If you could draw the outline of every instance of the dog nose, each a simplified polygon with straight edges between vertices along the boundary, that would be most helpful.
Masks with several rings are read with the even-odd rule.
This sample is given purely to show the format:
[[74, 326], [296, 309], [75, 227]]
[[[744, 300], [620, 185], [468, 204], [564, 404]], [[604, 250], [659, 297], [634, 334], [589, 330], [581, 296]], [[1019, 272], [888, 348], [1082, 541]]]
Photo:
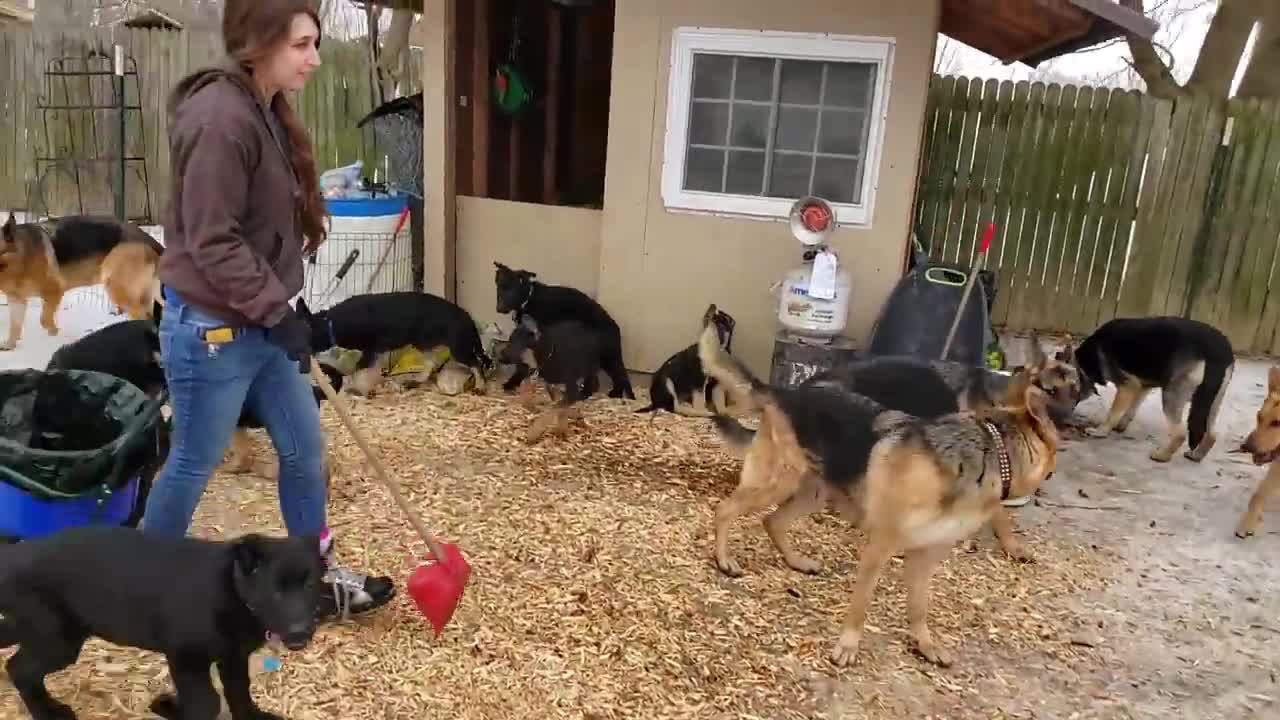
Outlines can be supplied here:
[[291, 650], [300, 650], [304, 648], [309, 644], [314, 632], [314, 623], [310, 622], [300, 622], [290, 625], [283, 635], [282, 639], [286, 647]]

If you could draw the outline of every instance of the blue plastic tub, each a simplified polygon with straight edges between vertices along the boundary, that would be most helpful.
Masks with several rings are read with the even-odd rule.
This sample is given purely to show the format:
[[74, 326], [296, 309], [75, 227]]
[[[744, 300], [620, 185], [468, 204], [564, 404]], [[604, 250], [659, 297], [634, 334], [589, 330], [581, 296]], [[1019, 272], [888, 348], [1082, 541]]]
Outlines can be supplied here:
[[397, 216], [407, 207], [408, 195], [382, 195], [372, 198], [341, 198], [325, 199], [326, 211], [328, 215], [336, 217], [364, 217]]
[[116, 492], [92, 490], [75, 497], [47, 499], [38, 498], [4, 479], [4, 469], [0, 467], [0, 536], [25, 540], [35, 539], [67, 528], [91, 525], [124, 525], [135, 507], [138, 497], [139, 477], [135, 476]]

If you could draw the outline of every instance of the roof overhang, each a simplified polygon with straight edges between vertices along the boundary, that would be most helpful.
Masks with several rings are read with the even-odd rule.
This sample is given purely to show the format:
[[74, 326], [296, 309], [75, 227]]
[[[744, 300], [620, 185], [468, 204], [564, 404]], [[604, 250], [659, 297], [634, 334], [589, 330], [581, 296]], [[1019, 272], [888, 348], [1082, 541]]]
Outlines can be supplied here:
[[1017, 62], [1033, 67], [1047, 60], [1107, 41], [1113, 38], [1130, 35], [1149, 40], [1158, 28], [1158, 23], [1143, 14], [1141, 0], [942, 0], [941, 33], [995, 57], [1006, 64]]

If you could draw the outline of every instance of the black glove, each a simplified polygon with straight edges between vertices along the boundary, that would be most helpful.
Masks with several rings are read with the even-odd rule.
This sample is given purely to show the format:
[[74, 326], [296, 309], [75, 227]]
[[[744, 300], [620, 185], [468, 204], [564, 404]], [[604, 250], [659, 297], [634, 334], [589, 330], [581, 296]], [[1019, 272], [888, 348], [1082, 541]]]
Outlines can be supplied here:
[[293, 308], [288, 308], [286, 314], [278, 323], [267, 330], [267, 340], [283, 349], [291, 360], [297, 360], [301, 374], [306, 374], [310, 372], [312, 354], [311, 337], [311, 329], [309, 323], [297, 315]]

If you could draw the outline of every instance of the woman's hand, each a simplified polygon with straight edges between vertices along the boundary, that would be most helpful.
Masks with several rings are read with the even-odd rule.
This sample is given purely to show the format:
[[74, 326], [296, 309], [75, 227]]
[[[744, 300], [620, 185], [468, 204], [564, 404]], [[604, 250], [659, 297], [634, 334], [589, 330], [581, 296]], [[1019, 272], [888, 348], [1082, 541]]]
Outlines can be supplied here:
[[297, 361], [301, 374], [308, 374], [310, 370], [312, 352], [311, 337], [311, 329], [309, 323], [297, 315], [293, 308], [289, 307], [284, 316], [278, 323], [267, 330], [267, 340], [283, 349], [290, 359]]

